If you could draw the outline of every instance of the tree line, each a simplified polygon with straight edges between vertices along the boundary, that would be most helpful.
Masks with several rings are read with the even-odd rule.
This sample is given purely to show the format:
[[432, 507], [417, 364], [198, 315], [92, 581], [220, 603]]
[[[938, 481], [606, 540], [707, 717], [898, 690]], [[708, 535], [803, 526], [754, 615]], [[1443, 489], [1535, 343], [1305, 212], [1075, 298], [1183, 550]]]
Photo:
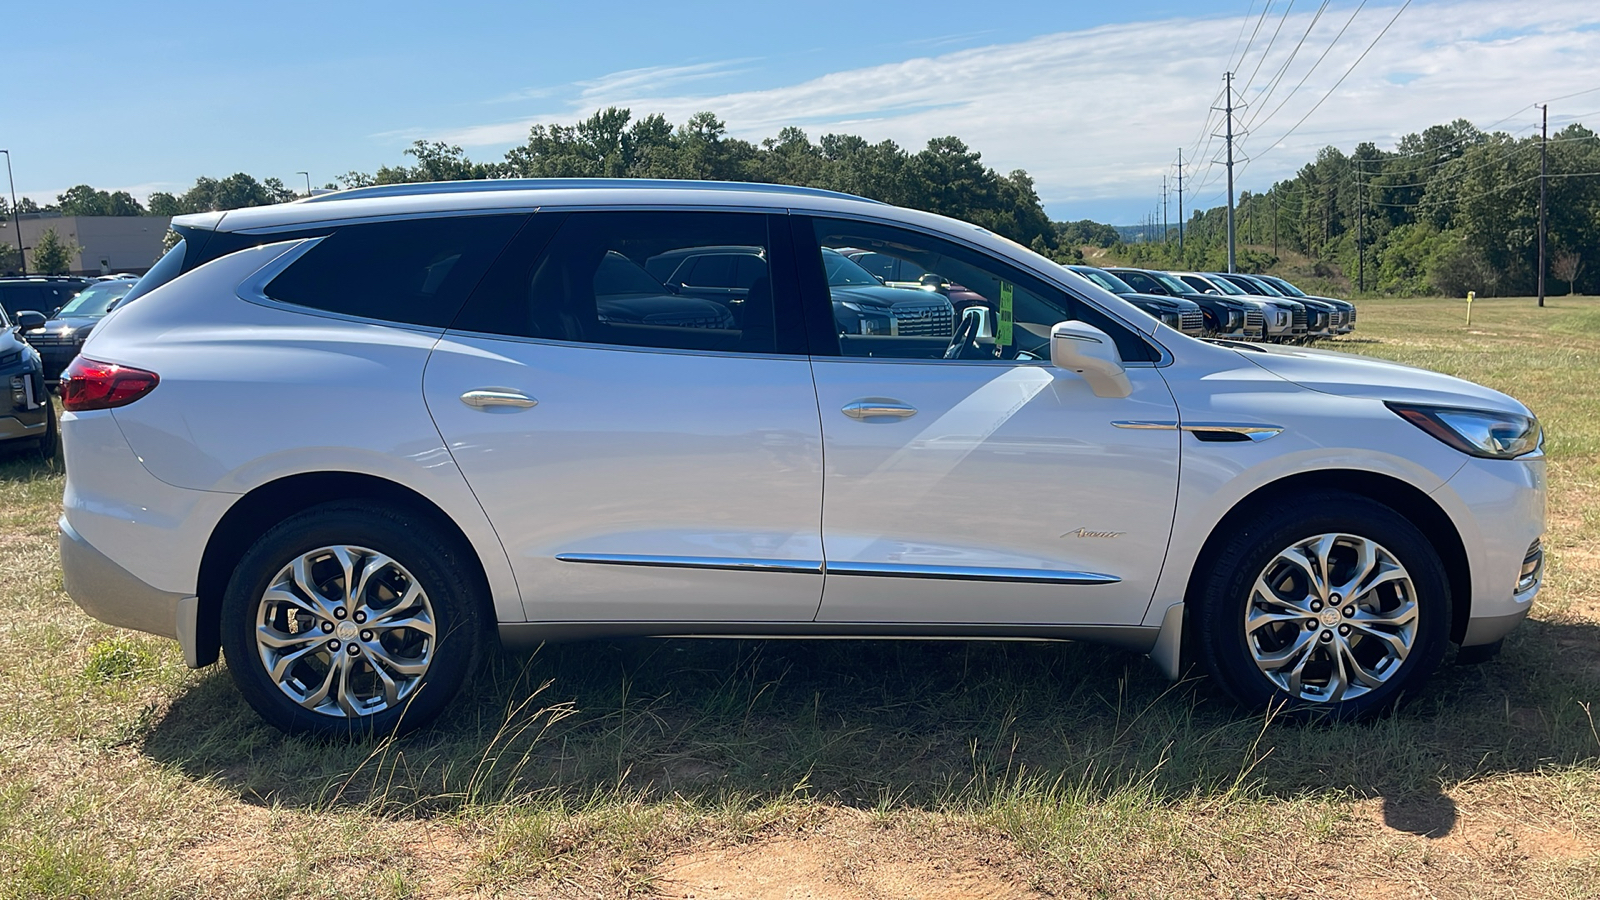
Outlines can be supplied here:
[[[795, 126], [757, 143], [728, 136], [725, 122], [705, 111], [676, 126], [658, 113], [635, 119], [629, 109], [607, 108], [575, 124], [534, 125], [526, 141], [492, 161], [472, 160], [458, 145], [419, 141], [403, 152], [408, 160], [370, 172], [348, 171], [327, 187], [480, 179], [559, 177], [620, 177], [728, 180], [796, 185], [835, 190], [971, 221], [1062, 262], [1082, 262], [1082, 247], [1107, 247], [1124, 262], [1166, 268], [1223, 269], [1226, 265], [1226, 207], [1197, 210], [1186, 224], [1183, 250], [1172, 240], [1126, 244], [1112, 225], [1090, 221], [1054, 222], [1046, 215], [1027, 171], [998, 172], [956, 136], [936, 137], [915, 153], [889, 140], [873, 143], [859, 136], [829, 133], [814, 142]], [[1316, 274], [1363, 282], [1367, 290], [1393, 294], [1529, 294], [1536, 289], [1540, 138], [1485, 132], [1463, 119], [1404, 137], [1391, 152], [1363, 142], [1350, 153], [1329, 145], [1293, 176], [1262, 192], [1242, 192], [1237, 203], [1238, 268], [1264, 272], [1287, 250], [1308, 256]], [[1552, 134], [1548, 146], [1548, 289], [1600, 293], [1600, 227], [1600, 137], [1576, 123]], [[203, 177], [182, 194], [156, 192], [144, 206], [127, 193], [75, 186], [48, 207], [66, 215], [171, 215], [279, 203], [298, 196], [279, 179], [237, 174], [221, 179]], [[26, 199], [20, 211], [42, 211]]]
[[[1366, 141], [1349, 153], [1329, 145], [1294, 175], [1263, 192], [1243, 192], [1237, 201], [1236, 224], [1239, 269], [1254, 272], [1273, 264], [1283, 249], [1307, 255], [1321, 275], [1341, 274], [1354, 285], [1364, 281], [1367, 291], [1398, 295], [1530, 295], [1537, 290], [1541, 138], [1484, 132], [1464, 119], [1405, 136], [1391, 152]], [[1600, 137], [1579, 123], [1552, 133], [1546, 146], [1547, 293], [1600, 293]], [[1226, 207], [1198, 211], [1186, 225], [1184, 254], [1179, 255], [1173, 237], [1163, 244], [1130, 248], [1130, 256], [1212, 269], [1225, 265]]]

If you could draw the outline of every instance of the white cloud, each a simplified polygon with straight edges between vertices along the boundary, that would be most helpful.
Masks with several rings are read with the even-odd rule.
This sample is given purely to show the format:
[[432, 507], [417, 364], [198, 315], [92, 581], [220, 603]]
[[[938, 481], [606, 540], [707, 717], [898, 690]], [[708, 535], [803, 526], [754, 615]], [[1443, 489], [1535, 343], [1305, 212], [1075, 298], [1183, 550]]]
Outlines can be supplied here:
[[[828, 74], [796, 84], [761, 90], [696, 93], [694, 85], [738, 71], [741, 60], [630, 70], [572, 86], [569, 105], [542, 115], [457, 129], [433, 136], [469, 147], [497, 147], [521, 142], [533, 122], [570, 121], [607, 105], [628, 106], [638, 114], [661, 112], [676, 122], [701, 109], [717, 112], [736, 136], [758, 139], [797, 124], [813, 135], [843, 130], [875, 140], [892, 139], [914, 149], [935, 135], [958, 134], [1001, 171], [1024, 167], [1035, 177], [1041, 196], [1057, 210], [1114, 198], [1157, 197], [1162, 175], [1170, 171], [1179, 148], [1205, 147], [1191, 205], [1220, 203], [1219, 168], [1205, 165], [1221, 144], [1199, 140], [1241, 30], [1239, 17], [1113, 25], [908, 59], [900, 62]], [[1399, 4], [1365, 7], [1299, 91], [1289, 94], [1351, 15], [1351, 8], [1331, 8], [1312, 30], [1272, 98], [1258, 96], [1313, 20], [1310, 12], [1290, 14], [1248, 90], [1242, 120], [1260, 119], [1241, 144], [1241, 156], [1255, 158], [1241, 174], [1240, 188], [1260, 189], [1297, 169], [1328, 142], [1347, 148], [1366, 139], [1387, 147], [1404, 134], [1463, 116], [1484, 127], [1510, 115], [1502, 129], [1524, 129], [1535, 120], [1530, 103], [1600, 85], [1592, 60], [1600, 57], [1600, 5], [1588, 0], [1505, 3], [1499, 0], [1444, 0], [1413, 4], [1338, 90], [1293, 135], [1283, 136], [1339, 79], [1395, 14]], [[1277, 7], [1241, 64], [1241, 82], [1255, 67], [1274, 29]], [[1573, 100], [1572, 113], [1600, 109], [1600, 94]]]

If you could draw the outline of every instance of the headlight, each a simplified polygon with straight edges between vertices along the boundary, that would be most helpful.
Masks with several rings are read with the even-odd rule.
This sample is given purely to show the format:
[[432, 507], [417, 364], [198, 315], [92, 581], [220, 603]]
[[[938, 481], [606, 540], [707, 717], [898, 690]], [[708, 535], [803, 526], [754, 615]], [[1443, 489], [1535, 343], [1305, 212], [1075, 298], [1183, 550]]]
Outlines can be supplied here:
[[1386, 403], [1391, 410], [1439, 440], [1467, 454], [1481, 458], [1510, 459], [1530, 453], [1539, 448], [1542, 436], [1539, 424], [1535, 418], [1507, 412], [1447, 407], [1421, 406]]
[[1290, 314], [1285, 311], [1279, 311], [1276, 315], [1275, 320], [1275, 324], [1280, 327], [1287, 325], [1290, 319]]
[[1238, 327], [1242, 319], [1242, 313], [1236, 310], [1228, 310], [1226, 314], [1226, 320], [1227, 326], [1230, 330]]
[[852, 311], [861, 312], [862, 308], [858, 303], [851, 301], [841, 301], [841, 306]]

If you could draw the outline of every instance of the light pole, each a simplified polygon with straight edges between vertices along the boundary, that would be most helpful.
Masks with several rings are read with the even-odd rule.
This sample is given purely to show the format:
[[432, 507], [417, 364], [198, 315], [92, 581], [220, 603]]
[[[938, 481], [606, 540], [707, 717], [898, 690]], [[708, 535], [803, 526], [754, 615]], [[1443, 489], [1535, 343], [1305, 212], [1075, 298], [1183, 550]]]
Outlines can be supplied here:
[[23, 276], [27, 276], [23, 239], [21, 235], [19, 213], [11, 164], [11, 158], [8, 150], [0, 149], [0, 153], [4, 153], [6, 157], [8, 178], [12, 198], [11, 209], [11, 220], [16, 229], [17, 244], [19, 256], [19, 265]]
[[308, 172], [302, 171], [298, 171], [295, 173], [305, 176], [307, 191], [306, 197], [311, 196], [311, 192], [312, 190]]

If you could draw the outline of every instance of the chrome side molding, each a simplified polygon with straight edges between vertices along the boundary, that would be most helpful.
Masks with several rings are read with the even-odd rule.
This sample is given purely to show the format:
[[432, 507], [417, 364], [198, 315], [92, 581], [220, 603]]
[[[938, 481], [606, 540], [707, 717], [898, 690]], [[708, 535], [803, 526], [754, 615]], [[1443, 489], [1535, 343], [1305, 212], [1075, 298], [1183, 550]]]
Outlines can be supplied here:
[[606, 565], [687, 569], [845, 575], [963, 581], [1076, 585], [1119, 584], [1120, 577], [1105, 574], [1043, 569], [924, 565], [889, 563], [852, 562], [826, 563], [820, 560], [791, 560], [756, 558], [695, 557], [667, 555], [560, 553], [554, 559], [562, 562]]
[[793, 560], [754, 558], [695, 557], [662, 555], [559, 553], [554, 558], [562, 562], [625, 566], [793, 573], [820, 574], [825, 570], [822, 560]]
[[1280, 434], [1284, 429], [1280, 426], [1252, 423], [1207, 422], [1181, 423], [1170, 421], [1134, 421], [1124, 420], [1111, 423], [1116, 427], [1130, 429], [1157, 430], [1179, 430], [1192, 433], [1217, 435], [1222, 434], [1242, 435], [1252, 441], [1260, 442]]
[[1043, 569], [925, 565], [893, 563], [831, 562], [826, 565], [827, 574], [988, 582], [1083, 585], [1112, 584], [1121, 582], [1119, 577], [1103, 574]]

